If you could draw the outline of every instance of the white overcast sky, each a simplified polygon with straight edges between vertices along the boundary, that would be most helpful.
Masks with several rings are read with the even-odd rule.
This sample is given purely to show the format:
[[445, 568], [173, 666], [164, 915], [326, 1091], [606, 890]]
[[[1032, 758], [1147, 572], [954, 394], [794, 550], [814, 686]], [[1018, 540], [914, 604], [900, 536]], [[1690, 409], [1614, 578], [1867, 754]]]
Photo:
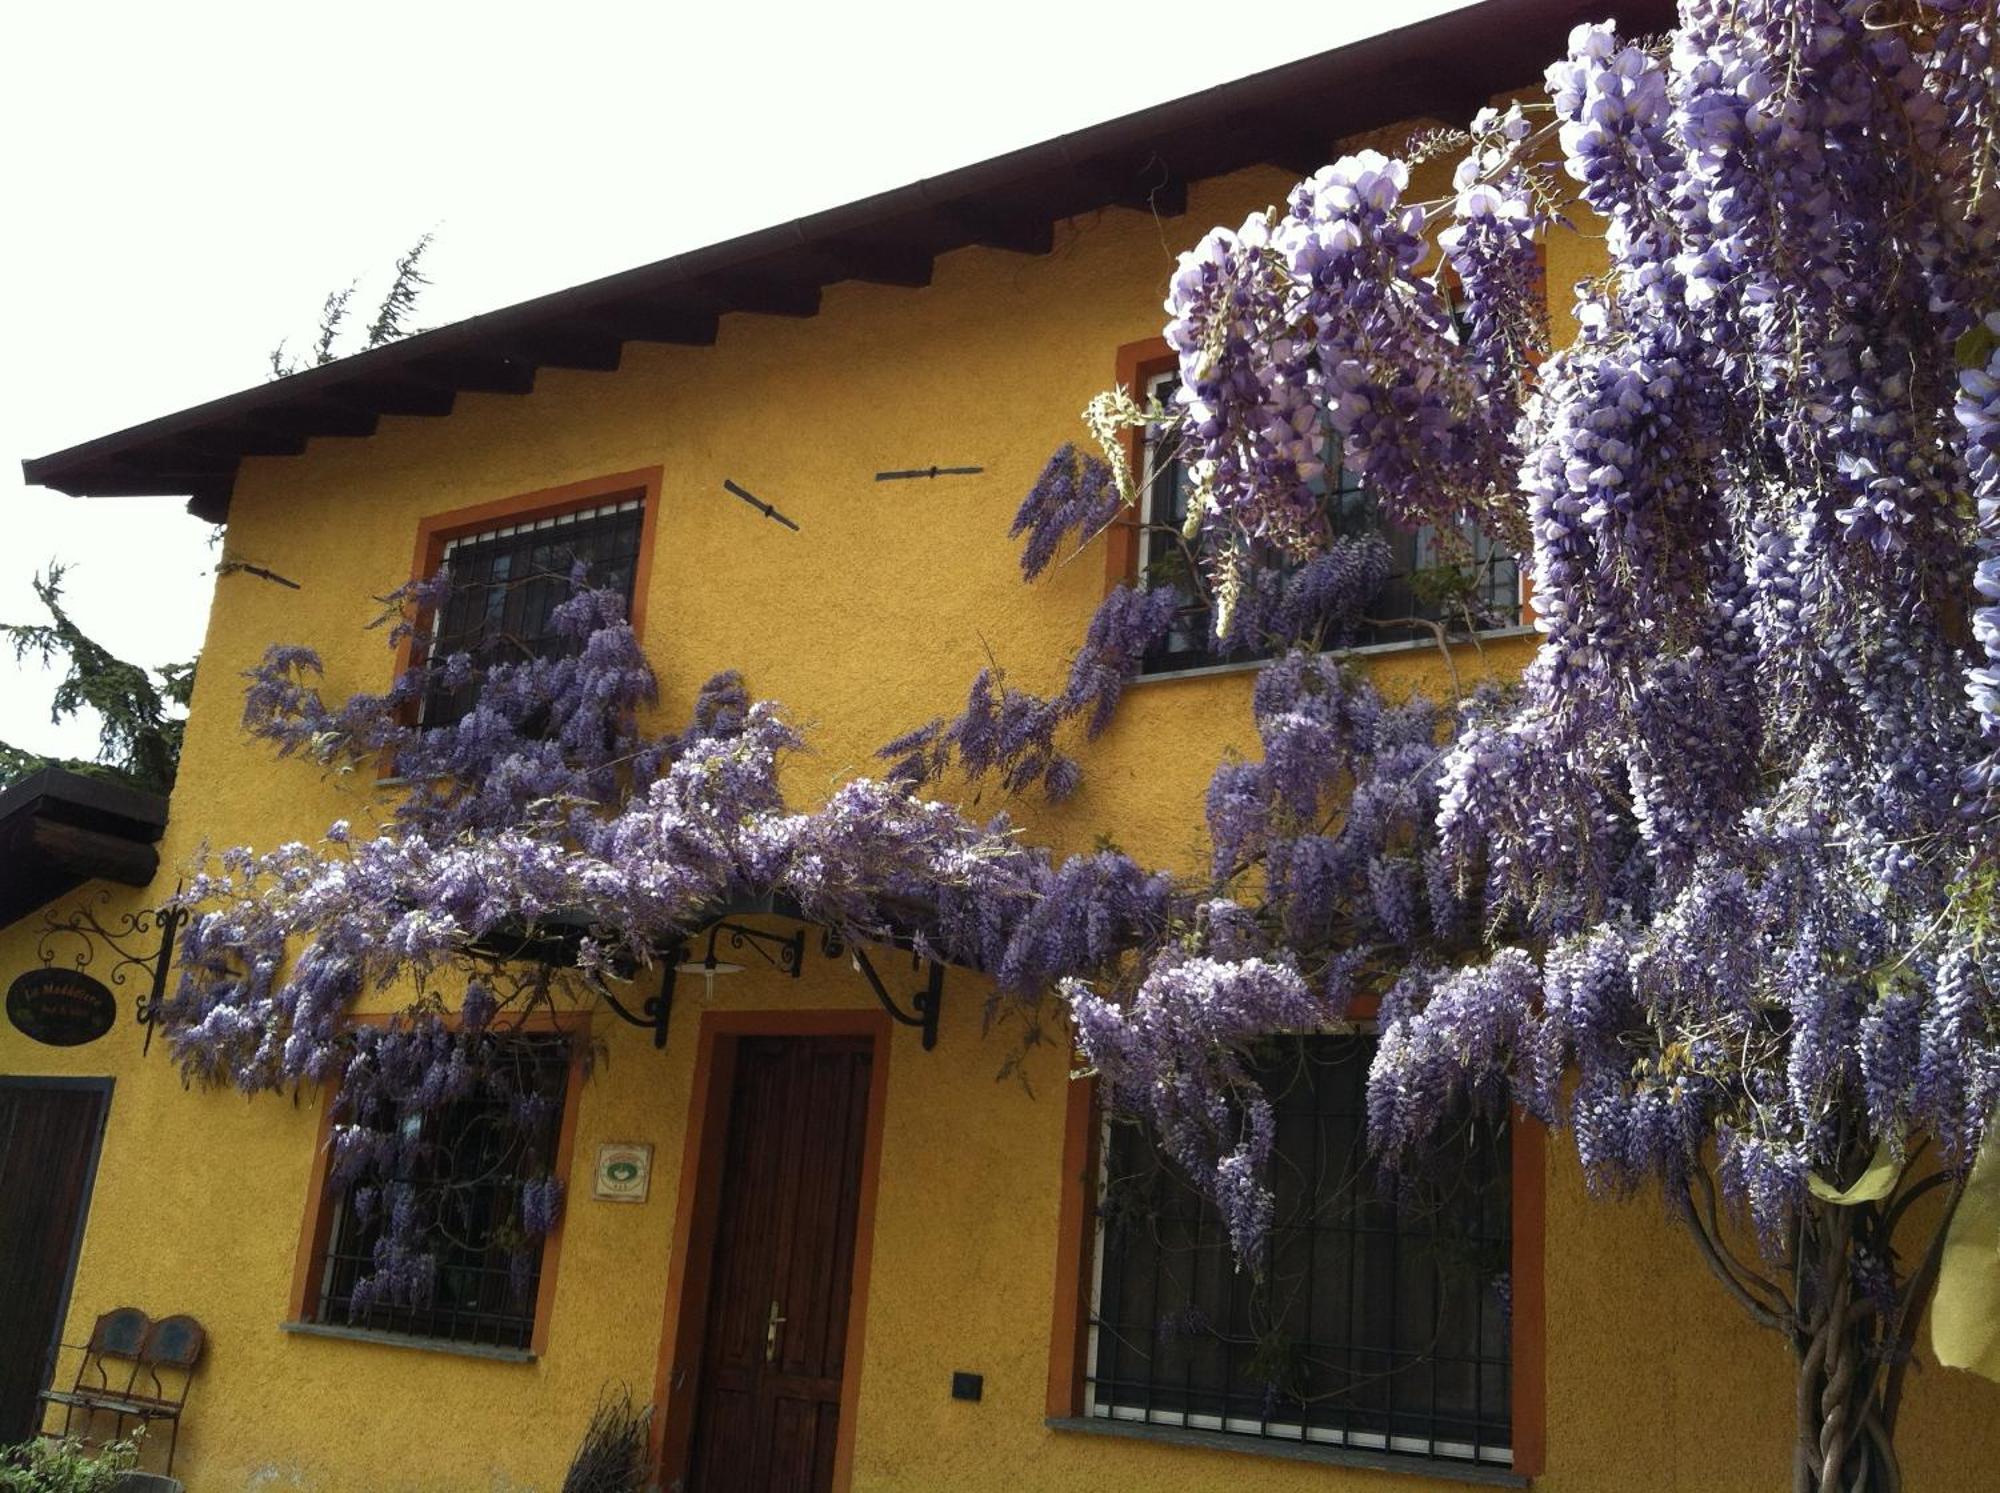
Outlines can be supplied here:
[[[53, 557], [73, 565], [67, 592], [78, 622], [119, 655], [152, 665], [190, 656], [202, 641], [214, 553], [177, 498], [76, 500], [21, 484], [19, 458], [43, 454], [259, 381], [277, 339], [307, 340], [324, 293], [361, 275], [360, 306], [398, 253], [427, 228], [437, 231], [419, 323], [432, 326], [869, 194], [1454, 8], [1464, 0], [1340, 0], [1284, 10], [1282, 24], [1234, 24], [1228, 7], [1163, 0], [1141, 7], [1030, 0], [1002, 4], [566, 3], [130, 1], [116, 4], [0, 5], [0, 436], [0, 622], [34, 617], [31, 576]], [[0, 653], [0, 740], [51, 754], [91, 755], [95, 723], [48, 724], [52, 676]]]

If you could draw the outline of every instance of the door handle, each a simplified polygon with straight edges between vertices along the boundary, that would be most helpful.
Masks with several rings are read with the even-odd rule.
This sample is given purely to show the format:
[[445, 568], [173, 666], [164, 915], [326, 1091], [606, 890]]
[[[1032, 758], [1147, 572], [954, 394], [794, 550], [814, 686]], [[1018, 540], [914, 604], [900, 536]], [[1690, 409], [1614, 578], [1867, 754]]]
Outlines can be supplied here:
[[780, 1313], [780, 1304], [774, 1299], [770, 1304], [767, 1322], [765, 1353], [764, 1357], [767, 1365], [773, 1364], [776, 1359], [778, 1347], [779, 1329], [788, 1319]]

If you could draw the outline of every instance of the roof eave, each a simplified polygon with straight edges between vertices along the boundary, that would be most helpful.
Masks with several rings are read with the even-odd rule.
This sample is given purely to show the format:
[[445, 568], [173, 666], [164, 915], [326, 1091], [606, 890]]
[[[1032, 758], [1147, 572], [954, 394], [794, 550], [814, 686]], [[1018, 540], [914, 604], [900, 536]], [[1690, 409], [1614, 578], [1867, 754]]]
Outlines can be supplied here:
[[974, 244], [1028, 254], [1049, 252], [1054, 222], [1109, 205], [1172, 216], [1184, 211], [1188, 184], [1263, 161], [1302, 173], [1324, 160], [1335, 140], [1407, 118], [1462, 119], [1503, 89], [1528, 84], [1575, 21], [1611, 9], [1639, 30], [1668, 24], [1675, 10], [1669, 0], [1489, 0], [889, 191], [477, 316], [147, 421], [22, 463], [26, 481], [77, 496], [184, 494], [198, 517], [223, 520], [242, 458], [299, 454], [313, 437], [372, 435], [383, 414], [446, 416], [461, 392], [528, 394], [541, 367], [612, 371], [629, 340], [700, 346], [715, 342], [720, 316], [735, 313], [811, 316], [826, 285], [854, 279], [912, 287], [927, 283], [936, 256]]

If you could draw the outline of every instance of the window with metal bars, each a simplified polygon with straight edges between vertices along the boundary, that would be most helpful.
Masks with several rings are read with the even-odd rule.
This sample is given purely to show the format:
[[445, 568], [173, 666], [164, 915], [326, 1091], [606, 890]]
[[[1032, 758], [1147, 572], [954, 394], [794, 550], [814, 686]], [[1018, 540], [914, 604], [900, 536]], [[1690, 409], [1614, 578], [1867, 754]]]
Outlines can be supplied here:
[[[436, 661], [463, 651], [481, 666], [557, 655], [576, 644], [553, 631], [550, 614], [571, 595], [575, 568], [581, 565], [588, 586], [616, 590], [632, 602], [644, 516], [642, 496], [610, 500], [580, 511], [523, 520], [452, 539], [444, 545], [443, 564], [451, 579], [448, 596], [435, 615], [427, 652]], [[465, 716], [476, 694], [476, 683], [454, 691], [435, 684], [423, 703], [421, 721], [426, 727], [450, 724]]]
[[[1433, 527], [1406, 531], [1385, 522], [1376, 499], [1356, 473], [1342, 463], [1338, 437], [1329, 435], [1321, 486], [1330, 528], [1339, 537], [1379, 534], [1392, 551], [1391, 575], [1366, 608], [1366, 618], [1353, 641], [1362, 645], [1422, 640], [1434, 636], [1417, 618], [1463, 632], [1512, 627], [1520, 623], [1520, 564], [1514, 554], [1470, 525], [1449, 550]], [[1200, 551], [1182, 538], [1191, 492], [1189, 472], [1166, 432], [1152, 426], [1145, 432], [1141, 584], [1171, 586], [1182, 601], [1166, 637], [1149, 653], [1144, 672], [1164, 673], [1268, 657], [1275, 649], [1267, 643], [1250, 642], [1218, 651], [1211, 638], [1211, 606], [1192, 572]], [[1149, 381], [1146, 392], [1170, 409], [1178, 377], [1168, 372]]]
[[[530, 1038], [517, 1043], [508, 1092], [481, 1090], [435, 1112], [405, 1120], [403, 1161], [393, 1182], [356, 1184], [336, 1198], [318, 1284], [316, 1319], [320, 1322], [475, 1346], [527, 1349], [532, 1337], [544, 1241], [524, 1238], [518, 1223], [522, 1187], [552, 1170], [569, 1074], [570, 1051], [560, 1038]], [[355, 1287], [378, 1270], [376, 1248], [396, 1189], [407, 1189], [408, 1205], [417, 1210], [422, 1245], [437, 1262], [429, 1299], [416, 1303], [393, 1301]]]
[[1104, 1141], [1085, 1410], [1089, 1416], [1329, 1448], [1503, 1466], [1512, 1464], [1510, 1349], [1511, 1171], [1506, 1126], [1468, 1123], [1451, 1144], [1463, 1148], [1437, 1180], [1386, 1194], [1369, 1167], [1364, 1089], [1375, 1037], [1346, 1035], [1274, 1040], [1255, 1068], [1275, 1106], [1274, 1223], [1257, 1270], [1239, 1268], [1218, 1211], [1159, 1151], [1145, 1127], [1124, 1120], [1110, 1124]]

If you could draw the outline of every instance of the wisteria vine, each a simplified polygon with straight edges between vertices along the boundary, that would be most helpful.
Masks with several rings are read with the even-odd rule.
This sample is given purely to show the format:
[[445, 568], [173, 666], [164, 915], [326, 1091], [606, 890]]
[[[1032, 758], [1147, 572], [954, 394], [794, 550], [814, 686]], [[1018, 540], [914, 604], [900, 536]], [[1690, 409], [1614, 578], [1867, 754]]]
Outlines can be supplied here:
[[[891, 780], [850, 780], [814, 809], [792, 810], [779, 789], [780, 762], [805, 744], [774, 705], [753, 700], [733, 673], [708, 681], [685, 729], [650, 735], [640, 721], [657, 688], [614, 594], [579, 588], [550, 619], [567, 646], [544, 658], [499, 663], [462, 653], [418, 662], [387, 692], [328, 705], [318, 692], [319, 660], [309, 649], [275, 646], [249, 678], [245, 727], [283, 753], [374, 768], [386, 753], [405, 789], [384, 822], [364, 833], [340, 821], [317, 843], [225, 852], [190, 881], [183, 898], [196, 913], [183, 943], [179, 984], [165, 1014], [173, 1051], [190, 1078], [253, 1092], [334, 1083], [333, 1177], [385, 1223], [352, 1303], [424, 1304], [435, 1285], [436, 1262], [425, 1242], [447, 1200], [415, 1185], [427, 1117], [464, 1098], [483, 1095], [503, 1110], [512, 1142], [539, 1162], [506, 1222], [517, 1275], [559, 1212], [560, 1184], [534, 1140], [548, 1121], [547, 1096], [519, 1077], [550, 1026], [581, 1042], [576, 1014], [650, 970], [666, 950], [729, 906], [778, 900], [847, 940], [892, 942], [993, 975], [996, 1003], [1034, 1004], [1055, 979], [1100, 968], [1165, 925], [1169, 883], [1110, 852], [1057, 861], [1020, 843], [1003, 818], [982, 825]], [[413, 714], [438, 684], [469, 692], [470, 708], [457, 721], [420, 725]], [[429, 581], [397, 595], [395, 643], [441, 592]], [[402, 1001], [390, 1024], [355, 1022], [358, 1008], [387, 991]]]
[[[1996, 0], [1684, 0], [1673, 37], [1650, 45], [1586, 24], [1547, 74], [1547, 101], [1481, 113], [1444, 203], [1412, 201], [1410, 166], [1372, 151], [1346, 156], [1182, 257], [1165, 304], [1180, 384], [1169, 417], [1194, 485], [1190, 530], [1221, 641], [1303, 642], [1264, 669], [1253, 700], [1261, 757], [1219, 765], [1206, 804], [1212, 864], [1179, 884], [1108, 850], [1060, 863], [915, 791], [954, 770], [1065, 798], [1080, 781], [1070, 723], [1094, 737], [1171, 616], [1166, 588], [1115, 590], [1053, 698], [981, 674], [963, 712], [891, 743], [887, 779], [848, 782], [816, 809], [784, 804], [776, 764], [803, 745], [779, 711], [720, 676], [681, 733], [641, 731], [654, 680], [611, 602], [583, 592], [561, 612], [573, 649], [527, 665], [436, 659], [384, 696], [325, 706], [310, 653], [276, 650], [253, 682], [249, 723], [281, 749], [330, 760], [392, 753], [412, 789], [381, 832], [227, 856], [189, 892], [198, 908], [170, 1021], [189, 1072], [251, 1089], [339, 1079], [344, 1168], [393, 1172], [383, 1121], [494, 1080], [476, 1049], [514, 1011], [576, 999], [647, 966], [670, 934], [735, 896], [781, 892], [848, 938], [901, 940], [992, 974], [1003, 1001], [1061, 988], [1086, 1060], [1210, 1193], [1252, 1266], [1271, 1215], [1263, 1172], [1273, 1122], [1244, 1054], [1265, 1033], [1324, 1029], [1379, 1001], [1369, 1123], [1384, 1169], [1413, 1168], [1453, 1116], [1508, 1108], [1568, 1127], [1592, 1183], [1617, 1194], [1657, 1184], [1728, 1292], [1795, 1347], [1801, 1377], [1797, 1488], [1895, 1487], [1894, 1417], [1943, 1226], [1912, 1240], [1913, 1201], [1936, 1194], [1947, 1219], [2000, 1096], [2000, 265], [1994, 250]], [[1331, 436], [1397, 524], [1454, 534], [1469, 522], [1530, 550], [1539, 650], [1517, 690], [1440, 706], [1387, 703], [1328, 654], [1382, 560], [1332, 532], [1324, 464]], [[1029, 580], [1119, 516], [1132, 479], [1066, 448], [1051, 462], [1014, 523]], [[1603, 233], [1608, 268], [1575, 289], [1573, 341], [1551, 352], [1540, 241], [1567, 216]], [[537, 927], [572, 937], [574, 963], [500, 973], [483, 949]], [[419, 1015], [366, 1039], [345, 1019], [367, 991], [415, 980]], [[432, 731], [408, 723], [433, 680], [480, 686], [470, 715]], [[425, 1289], [392, 1229], [377, 1264], [391, 1294]], [[554, 1215], [545, 1183], [522, 1208], [526, 1235]]]
[[[1181, 263], [1166, 301], [1215, 589], [1231, 595], [1244, 547], [1269, 535], [1319, 545], [1308, 453], [1328, 425], [1395, 518], [1527, 533], [1541, 645], [1515, 699], [1469, 713], [1435, 768], [1435, 882], [1481, 933], [1476, 947], [1436, 949], [1408, 916], [1395, 921], [1401, 967], [1385, 972], [1369, 1110], [1384, 1166], [1411, 1165], [1451, 1114], [1501, 1103], [1570, 1127], [1592, 1182], [1616, 1193], [1657, 1181], [1729, 1292], [1793, 1342], [1801, 1363], [1798, 1487], [1894, 1486], [1894, 1408], [1936, 1264], [1941, 1225], [1914, 1236], [1910, 1201], [1937, 1192], [1949, 1213], [2000, 1096], [2000, 669], [2000, 359], [1995, 353], [1993, 5], [1685, 0], [1674, 36], [1653, 46], [1586, 24], [1548, 74], [1548, 103], [1482, 114], [1447, 203], [1411, 204], [1405, 165], [1364, 151], [1302, 182], [1285, 210], [1212, 232]], [[1173, 1082], [1190, 1019], [1160, 1020], [1167, 1000], [1228, 1049], [1274, 1010], [1262, 948], [1185, 973], [1172, 953], [1112, 989], [1075, 993], [1083, 1044], [1174, 1141]], [[1567, 211], [1603, 225], [1608, 270], [1576, 288], [1574, 341], [1545, 352], [1534, 240]], [[1253, 1094], [1214, 1112], [1257, 1142]], [[1201, 1105], [1241, 1078], [1211, 1051]], [[1259, 778], [1241, 768], [1219, 779], [1212, 808]], [[1447, 270], [1464, 304], [1456, 326], [1442, 311]], [[1719, 1211], [1733, 1204], [1749, 1222], [1747, 1247]], [[1283, 957], [1296, 970], [1314, 946], [1291, 940]], [[1329, 945], [1365, 962], [1380, 943]]]

